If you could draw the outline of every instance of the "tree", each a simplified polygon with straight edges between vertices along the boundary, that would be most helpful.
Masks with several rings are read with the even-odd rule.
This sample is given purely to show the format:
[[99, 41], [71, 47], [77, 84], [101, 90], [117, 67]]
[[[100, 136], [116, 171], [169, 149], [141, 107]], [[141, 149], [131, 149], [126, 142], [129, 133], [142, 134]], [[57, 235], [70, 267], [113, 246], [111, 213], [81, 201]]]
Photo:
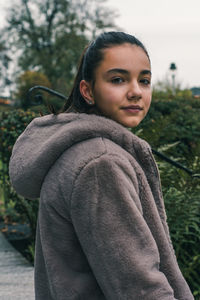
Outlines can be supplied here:
[[[2, 39], [0, 42], [0, 85], [3, 89], [4, 88], [12, 83], [8, 77], [8, 70], [11, 59], [9, 55], [6, 53], [8, 52], [4, 41]], [[0, 92], [2, 92], [4, 91], [0, 89]]]
[[51, 85], [47, 77], [43, 74], [39, 72], [31, 71], [26, 71], [20, 75], [17, 79], [17, 84], [16, 101], [18, 105], [19, 106], [25, 110], [26, 110], [32, 106], [32, 104], [31, 99], [35, 97], [34, 96], [30, 98], [27, 97], [28, 90], [33, 86], [42, 85], [50, 88], [52, 86]]
[[[8, 25], [6, 29], [11, 46], [20, 51], [18, 64], [23, 71], [28, 69], [33, 70], [40, 71], [48, 77], [51, 83], [53, 88], [58, 88], [62, 92], [68, 92], [71, 86], [78, 60], [83, 48], [91, 37], [104, 30], [114, 28], [113, 20], [114, 16], [113, 11], [105, 8], [100, 0], [17, 0], [13, 3], [8, 16]], [[62, 88], [60, 89], [60, 82], [62, 82]]]
[[4, 47], [2, 42], [0, 42], [0, 76], [2, 76], [3, 61], [3, 57]]

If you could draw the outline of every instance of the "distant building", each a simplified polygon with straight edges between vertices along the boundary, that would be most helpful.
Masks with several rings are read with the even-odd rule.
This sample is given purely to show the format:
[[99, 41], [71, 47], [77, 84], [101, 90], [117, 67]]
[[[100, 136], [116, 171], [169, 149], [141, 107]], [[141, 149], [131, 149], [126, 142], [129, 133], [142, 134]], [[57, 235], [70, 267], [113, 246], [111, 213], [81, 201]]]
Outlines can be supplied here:
[[200, 87], [193, 87], [192, 89], [191, 87], [192, 95], [196, 98], [200, 98]]
[[2, 96], [0, 96], [0, 105], [11, 105], [11, 101], [8, 97]]

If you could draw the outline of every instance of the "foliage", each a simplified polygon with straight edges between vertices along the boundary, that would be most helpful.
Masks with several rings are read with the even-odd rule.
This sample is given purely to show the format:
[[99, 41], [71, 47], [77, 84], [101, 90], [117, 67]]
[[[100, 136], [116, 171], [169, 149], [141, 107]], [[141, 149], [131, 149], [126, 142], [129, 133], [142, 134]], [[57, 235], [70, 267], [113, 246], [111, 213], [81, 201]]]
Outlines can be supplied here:
[[[3, 41], [1, 35], [1, 31], [0, 33], [0, 86], [3, 87], [7, 85], [10, 85], [11, 83], [10, 79], [8, 77], [8, 71], [9, 65], [11, 61], [11, 59], [9, 55], [8, 54], [8, 50], [5, 44], [5, 41]], [[0, 91], [1, 93], [1, 89], [0, 87]]]
[[12, 150], [12, 148], [17, 138], [24, 130], [33, 118], [37, 116], [34, 112], [30, 111], [26, 112], [20, 109], [15, 110], [0, 112], [0, 144], [0, 158], [3, 163], [8, 165]]
[[2, 76], [3, 62], [3, 58], [5, 49], [3, 44], [0, 40], [0, 76]]
[[38, 201], [31, 201], [20, 196], [14, 191], [10, 184], [8, 172], [8, 166], [13, 146], [17, 138], [24, 130], [28, 124], [33, 118], [37, 116], [36, 113], [29, 111], [25, 112], [21, 110], [11, 110], [13, 111], [1, 112], [0, 115], [0, 160], [1, 164], [0, 175], [0, 181], [3, 192], [4, 210], [1, 204], [1, 217], [8, 220], [18, 222], [24, 222], [30, 224], [32, 232], [32, 236], [31, 243], [33, 243], [35, 236], [36, 224], [38, 205]]
[[[72, 84], [72, 80], [81, 53], [90, 38], [100, 32], [114, 28], [113, 20], [115, 16], [114, 12], [104, 6], [103, 1], [97, 0], [76, 0], [72, 1], [66, 0], [15, 0], [9, 11], [8, 18], [8, 25], [4, 30], [7, 34], [7, 38], [10, 42], [10, 46], [19, 54], [19, 65], [22, 70], [26, 71], [27, 69], [40, 71], [48, 77], [54, 89], [58, 89], [62, 92], [68, 94]], [[64, 82], [60, 88], [60, 82]]]
[[150, 143], [153, 148], [157, 148], [166, 144], [178, 143], [176, 149], [168, 149], [166, 153], [183, 162], [189, 165], [192, 163], [194, 156], [198, 155], [200, 148], [200, 123], [199, 119], [200, 109], [200, 102], [198, 99], [190, 98], [189, 99], [180, 97], [178, 95], [174, 97], [166, 99], [167, 98], [161, 99], [154, 98], [149, 112], [147, 116], [139, 126], [138, 125], [137, 131], [139, 130], [140, 134], [139, 135]]
[[[200, 262], [200, 248], [199, 250], [200, 241], [200, 178], [193, 178], [182, 172], [172, 167], [167, 166], [166, 163], [161, 162], [159, 167], [160, 167], [163, 190], [164, 197], [171, 237], [175, 250], [179, 265], [183, 273], [183, 274], [195, 295], [200, 297], [200, 280], [199, 276]], [[200, 161], [197, 157], [198, 163], [198, 173], [200, 170]]]
[[[192, 98], [191, 94], [187, 91], [179, 91], [174, 95], [166, 92], [164, 97], [158, 98], [161, 96], [160, 91], [154, 91], [152, 105], [148, 115], [138, 127], [134, 131], [137, 135], [149, 142], [153, 148], [163, 153], [172, 159], [184, 165], [193, 170], [194, 174], [200, 174], [200, 160], [199, 156], [200, 148], [200, 123], [199, 119], [200, 109], [200, 100]], [[173, 166], [157, 157], [155, 157], [158, 163], [160, 172], [164, 198], [167, 214], [169, 227], [172, 241], [180, 267], [196, 299], [200, 299], [200, 279], [199, 275], [200, 263], [200, 250], [199, 246], [200, 242], [200, 178], [192, 177], [183, 171]]]
[[[27, 97], [27, 94], [30, 88], [34, 87], [32, 86], [42, 85], [50, 88], [51, 86], [49, 81], [47, 77], [43, 74], [39, 72], [31, 71], [26, 71], [18, 77], [17, 82], [17, 87], [16, 98], [17, 98], [16, 102], [18, 102], [18, 106], [23, 109], [26, 110], [32, 106], [32, 101], [31, 101], [34, 96], [33, 94], [32, 97]], [[36, 93], [35, 96], [37, 95]]]
[[193, 92], [189, 89], [181, 89], [181, 83], [177, 81], [174, 84], [174, 90], [173, 92], [172, 83], [170, 79], [169, 81], [169, 73], [165, 78], [164, 80], [159, 80], [153, 85], [153, 89], [152, 94], [154, 100], [158, 100], [159, 101], [164, 99], [167, 100], [178, 99], [178, 98], [182, 99], [186, 99], [188, 100], [193, 98], [192, 93]]

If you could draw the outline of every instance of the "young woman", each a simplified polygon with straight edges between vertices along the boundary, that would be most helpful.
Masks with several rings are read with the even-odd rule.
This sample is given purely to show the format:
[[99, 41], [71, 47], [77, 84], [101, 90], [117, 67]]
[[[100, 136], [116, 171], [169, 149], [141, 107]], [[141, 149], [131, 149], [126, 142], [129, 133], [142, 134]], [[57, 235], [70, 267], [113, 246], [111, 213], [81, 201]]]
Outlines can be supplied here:
[[127, 128], [137, 126], [147, 114], [151, 100], [151, 69], [149, 56], [143, 44], [134, 37], [122, 32], [108, 32], [100, 35], [84, 52], [72, 91], [63, 113], [36, 118], [18, 139], [14, 147], [10, 163], [10, 176], [12, 184], [18, 193], [28, 198], [40, 198], [35, 259], [35, 293], [38, 300], [76, 300], [80, 299], [85, 300], [141, 300], [193, 300], [191, 292], [179, 269], [169, 235], [157, 167], [148, 144], [130, 132]]

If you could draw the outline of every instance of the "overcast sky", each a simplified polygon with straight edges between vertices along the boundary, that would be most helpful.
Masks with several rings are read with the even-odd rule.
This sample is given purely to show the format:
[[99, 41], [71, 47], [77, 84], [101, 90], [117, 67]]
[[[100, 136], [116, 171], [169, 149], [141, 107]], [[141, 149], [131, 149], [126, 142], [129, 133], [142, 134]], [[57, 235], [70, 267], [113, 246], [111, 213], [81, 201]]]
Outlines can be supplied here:
[[153, 80], [154, 82], [159, 79], [163, 79], [168, 75], [170, 79], [169, 67], [172, 62], [175, 62], [177, 67], [177, 79], [182, 85], [184, 87], [200, 86], [200, 0], [140, 0], [108, 0], [108, 6], [118, 9], [119, 15], [117, 19], [117, 25], [119, 26], [125, 31], [138, 37], [145, 45], [149, 52], [152, 63]]
[[[170, 63], [174, 62], [177, 67], [177, 81], [181, 83], [183, 87], [187, 87], [200, 86], [200, 0], [136, 0], [108, 0], [106, 5], [117, 10], [119, 15], [115, 23], [123, 30], [138, 37], [145, 45], [149, 53], [152, 62], [153, 82], [164, 79], [167, 74], [170, 79], [169, 70]], [[0, 0], [0, 29], [4, 22], [5, 14], [3, 9], [9, 1]]]

